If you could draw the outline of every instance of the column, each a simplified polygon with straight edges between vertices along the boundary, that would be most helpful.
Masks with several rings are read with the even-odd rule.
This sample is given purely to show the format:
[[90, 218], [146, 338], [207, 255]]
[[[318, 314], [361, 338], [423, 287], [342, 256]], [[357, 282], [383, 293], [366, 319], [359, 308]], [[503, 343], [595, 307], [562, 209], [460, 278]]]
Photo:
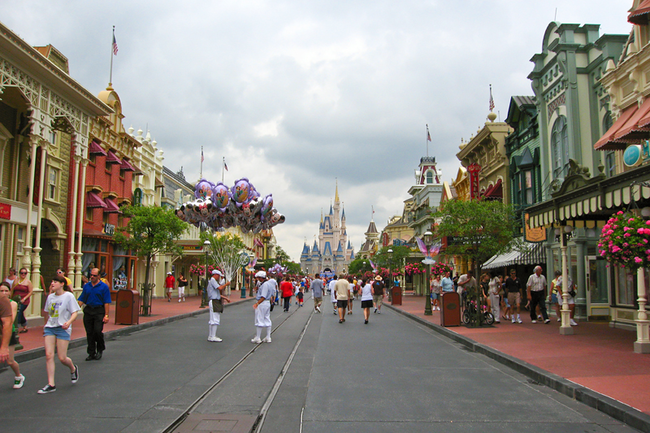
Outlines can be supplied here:
[[[68, 235], [69, 243], [68, 263], [67, 266], [68, 277], [73, 283], [73, 287], [81, 287], [77, 282], [75, 260], [75, 239], [77, 215], [79, 212], [78, 204], [79, 182], [80, 157], [75, 150], [75, 155], [73, 156], [74, 162], [74, 177], [72, 203], [72, 210], [70, 228]], [[78, 218], [83, 221], [81, 214]]]
[[[45, 174], [47, 154], [45, 143], [41, 148], [41, 161], [39, 185], [39, 197], [37, 211], [37, 218], [35, 240], [35, 245], [32, 256], [32, 268], [31, 279], [34, 289], [33, 302], [29, 304], [32, 308], [31, 315], [40, 316], [41, 297], [44, 288], [41, 287], [40, 271], [41, 261], [40, 253], [42, 249], [40, 245], [42, 222], [43, 201], [45, 193]], [[38, 311], [33, 311], [35, 309]]]
[[577, 263], [576, 288], [575, 309], [576, 307], [575, 316], [577, 318], [587, 318], [586, 303], [586, 281], [585, 274], [586, 276], [585, 261], [585, 240], [581, 240], [576, 243]]
[[649, 323], [646, 310], [647, 299], [646, 297], [645, 276], [645, 272], [644, 268], [639, 268], [637, 272], [637, 285], [638, 301], [639, 308], [636, 321], [635, 319], [637, 334], [637, 339], [634, 343], [634, 353], [645, 354], [650, 353]]
[[77, 288], [81, 287], [82, 254], [82, 248], [83, 228], [85, 216], [85, 198], [86, 168], [88, 163], [88, 159], [82, 157], [81, 162], [81, 178], [79, 184], [79, 192], [80, 196], [79, 201], [79, 213], [80, 217], [78, 223], [77, 222], [78, 227], [77, 231], [78, 235], [77, 243], [75, 273], [75, 287]]
[[562, 275], [562, 297], [563, 303], [561, 311], [561, 325], [559, 331], [560, 335], [573, 335], [573, 330], [570, 324], [570, 311], [568, 303], [568, 277], [569, 273], [567, 255], [567, 235], [565, 231], [566, 226], [561, 226], [560, 228]]
[[21, 266], [25, 268], [30, 272], [31, 268], [32, 236], [31, 237], [32, 214], [34, 195], [35, 171], [36, 157], [36, 153], [38, 145], [38, 141], [39, 137], [31, 135], [29, 141], [31, 148], [30, 159], [29, 195], [28, 193], [27, 211], [26, 230], [23, 249], [23, 254]]

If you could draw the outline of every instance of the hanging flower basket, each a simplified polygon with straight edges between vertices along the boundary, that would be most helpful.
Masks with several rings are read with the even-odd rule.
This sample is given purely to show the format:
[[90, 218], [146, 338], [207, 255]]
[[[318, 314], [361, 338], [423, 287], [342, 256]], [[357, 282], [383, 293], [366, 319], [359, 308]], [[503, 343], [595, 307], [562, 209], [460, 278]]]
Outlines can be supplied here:
[[643, 217], [634, 215], [630, 213], [619, 211], [610, 218], [602, 230], [598, 246], [600, 255], [613, 265], [625, 268], [633, 272], [642, 267], [648, 267], [650, 264], [650, 221], [646, 221]]
[[445, 263], [437, 263], [431, 266], [431, 273], [434, 275], [440, 275], [445, 276], [443, 275], [447, 272], [453, 273], [453, 269], [449, 264]]
[[405, 274], [408, 275], [413, 275], [424, 274], [425, 272], [425, 266], [419, 263], [407, 263], [405, 267]]

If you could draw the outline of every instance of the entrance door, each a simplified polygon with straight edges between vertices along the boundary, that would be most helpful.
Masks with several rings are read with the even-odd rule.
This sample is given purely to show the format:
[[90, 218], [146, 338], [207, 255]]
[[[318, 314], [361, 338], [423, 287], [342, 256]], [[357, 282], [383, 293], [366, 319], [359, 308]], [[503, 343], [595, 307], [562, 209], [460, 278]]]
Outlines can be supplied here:
[[590, 320], [610, 320], [610, 315], [609, 282], [607, 268], [607, 261], [603, 258], [599, 256], [585, 256], [587, 273], [586, 283], [587, 315]]

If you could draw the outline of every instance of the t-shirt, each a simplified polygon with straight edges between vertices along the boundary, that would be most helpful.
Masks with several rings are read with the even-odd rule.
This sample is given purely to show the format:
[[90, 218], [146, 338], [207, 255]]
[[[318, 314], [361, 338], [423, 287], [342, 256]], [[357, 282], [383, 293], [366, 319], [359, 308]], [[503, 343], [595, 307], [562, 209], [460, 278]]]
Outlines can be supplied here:
[[513, 293], [520, 292], [521, 290], [521, 284], [519, 278], [515, 277], [514, 280], [512, 277], [508, 277], [505, 282], [505, 286], [507, 294], [508, 293]]
[[349, 298], [350, 286], [349, 282], [343, 279], [338, 279], [335, 285], [336, 297], [337, 300], [348, 300]]
[[362, 287], [361, 292], [361, 301], [372, 301], [372, 288], [371, 284], [366, 284]]
[[374, 295], [376, 296], [383, 295], [385, 286], [383, 282], [381, 281], [375, 281], [372, 283], [372, 287], [374, 290]]
[[289, 297], [293, 296], [294, 292], [292, 283], [289, 281], [283, 281], [280, 285], [280, 292], [281, 290], [282, 297]]
[[[73, 294], [69, 292], [65, 292], [61, 295], [51, 294], [47, 298], [44, 310], [48, 313], [49, 317], [45, 327], [59, 327], [61, 326], [70, 319], [73, 313], [80, 310], [80, 308]], [[72, 330], [72, 325], [66, 330], [71, 336]]]
[[320, 279], [315, 279], [311, 284], [311, 288], [313, 292], [313, 297], [316, 298], [322, 298], [324, 286], [322, 280]]
[[207, 290], [207, 294], [209, 299], [214, 299], [216, 300], [221, 299], [221, 294], [219, 288], [221, 285], [225, 284], [225, 279], [221, 278], [222, 279], [217, 280], [211, 277], [208, 284]]

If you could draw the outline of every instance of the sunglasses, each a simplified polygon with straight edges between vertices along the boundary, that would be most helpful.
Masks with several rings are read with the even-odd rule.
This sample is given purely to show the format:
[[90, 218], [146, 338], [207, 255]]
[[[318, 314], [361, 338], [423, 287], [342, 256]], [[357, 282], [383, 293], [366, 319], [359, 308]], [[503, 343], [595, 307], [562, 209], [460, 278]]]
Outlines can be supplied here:
[[21, 275], [25, 275], [28, 273], [26, 272], [21, 271], [20, 273]]
[[91, 277], [97, 277], [100, 275], [96, 274], [90, 274]]

